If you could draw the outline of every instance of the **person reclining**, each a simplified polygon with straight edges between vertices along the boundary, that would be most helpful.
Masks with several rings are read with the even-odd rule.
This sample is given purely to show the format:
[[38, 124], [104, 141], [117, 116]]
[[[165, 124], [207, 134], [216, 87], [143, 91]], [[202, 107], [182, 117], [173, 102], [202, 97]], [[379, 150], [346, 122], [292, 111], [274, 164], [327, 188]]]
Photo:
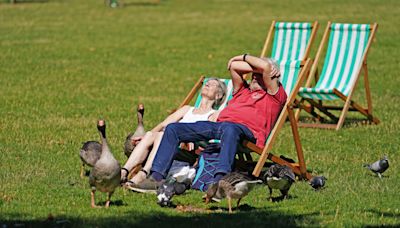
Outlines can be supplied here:
[[[233, 97], [229, 102], [226, 108], [219, 113], [217, 112], [213, 114], [213, 119], [218, 115], [217, 122], [201, 121], [194, 123], [171, 123], [166, 128], [151, 169], [150, 177], [134, 187], [143, 191], [147, 189], [152, 190], [156, 189], [163, 181], [169, 169], [176, 154], [179, 143], [186, 142], [206, 141], [212, 139], [219, 139], [221, 144], [219, 159], [219, 163], [215, 170], [214, 179], [215, 182], [225, 175], [231, 172], [238, 144], [245, 139], [254, 143], [259, 147], [263, 147], [266, 139], [273, 127], [288, 97], [278, 79], [280, 75], [278, 66], [272, 59], [266, 58], [259, 58], [245, 54], [231, 58], [228, 63], [228, 69], [230, 72], [233, 84]], [[252, 73], [251, 81], [249, 85], [243, 77], [246, 73]]]
[[[167, 117], [160, 125], [161, 131], [157, 132], [148, 132], [141, 138], [125, 164], [121, 170], [121, 181], [128, 189], [133, 184], [139, 183], [146, 178], [147, 174], [150, 170], [155, 155], [162, 137], [164, 128], [170, 123], [176, 122], [191, 123], [202, 120], [209, 120], [209, 118], [225, 100], [226, 94], [226, 86], [223, 82], [216, 78], [209, 78], [201, 90], [202, 99], [198, 108], [186, 105]], [[146, 162], [144, 166], [132, 179], [127, 181], [128, 172], [138, 165], [143, 163], [146, 159]], [[187, 148], [189, 151], [194, 149], [193, 144], [188, 142], [189, 147]]]

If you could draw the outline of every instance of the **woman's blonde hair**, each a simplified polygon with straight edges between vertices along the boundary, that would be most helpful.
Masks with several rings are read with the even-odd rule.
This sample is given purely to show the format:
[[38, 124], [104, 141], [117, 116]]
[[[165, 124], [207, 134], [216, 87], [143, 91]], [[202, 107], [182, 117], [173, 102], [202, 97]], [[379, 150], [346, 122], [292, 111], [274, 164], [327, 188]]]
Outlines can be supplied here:
[[215, 99], [214, 103], [212, 107], [213, 109], [217, 110], [220, 106], [225, 100], [227, 91], [227, 87], [225, 83], [217, 78], [213, 77], [211, 77], [207, 80], [216, 80], [218, 83], [218, 89], [217, 93], [221, 96], [219, 97], [221, 98]]

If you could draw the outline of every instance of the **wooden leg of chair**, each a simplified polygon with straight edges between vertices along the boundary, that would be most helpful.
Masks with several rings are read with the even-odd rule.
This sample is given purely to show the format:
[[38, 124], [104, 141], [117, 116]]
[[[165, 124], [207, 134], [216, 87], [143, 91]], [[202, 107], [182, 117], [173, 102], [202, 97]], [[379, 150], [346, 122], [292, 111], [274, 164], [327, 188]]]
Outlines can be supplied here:
[[372, 115], [372, 102], [370, 89], [369, 85], [368, 74], [368, 70], [367, 65], [368, 64], [364, 63], [362, 68], [364, 72], [364, 84], [366, 95], [368, 110], [368, 114], [371, 115]]
[[309, 103], [315, 107], [320, 111], [326, 115], [334, 121], [338, 121], [338, 118], [327, 110], [327, 109], [323, 107], [322, 103], [318, 103], [311, 99], [306, 99]]
[[297, 122], [294, 115], [293, 109], [292, 107], [288, 107], [288, 114], [292, 130], [294, 140], [298, 158], [299, 164], [300, 166], [300, 170], [302, 178], [307, 179], [307, 172], [305, 163], [304, 158], [303, 152], [300, 140], [300, 138], [298, 130]]

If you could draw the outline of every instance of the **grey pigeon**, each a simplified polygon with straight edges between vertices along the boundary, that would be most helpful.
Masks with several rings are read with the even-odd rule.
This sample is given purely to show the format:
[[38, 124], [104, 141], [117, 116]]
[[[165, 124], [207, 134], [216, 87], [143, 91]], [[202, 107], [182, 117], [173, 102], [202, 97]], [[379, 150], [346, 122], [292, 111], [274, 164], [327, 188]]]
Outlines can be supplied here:
[[101, 155], [101, 147], [102, 147], [100, 143], [96, 141], [88, 141], [86, 142], [85, 142], [80, 150], [80, 156], [82, 163], [80, 174], [81, 178], [85, 177], [84, 176], [84, 169], [85, 165], [90, 166], [88, 167], [93, 167], [94, 165], [100, 157]]
[[170, 206], [172, 203], [172, 197], [175, 195], [179, 195], [183, 194], [186, 190], [190, 188], [190, 183], [185, 183], [177, 182], [175, 178], [170, 178], [165, 181], [157, 190], [157, 202], [160, 206], [164, 207], [165, 206]]
[[295, 182], [295, 176], [292, 170], [287, 166], [278, 164], [273, 164], [275, 165], [270, 166], [267, 172], [266, 172], [264, 176], [264, 180], [266, 183], [269, 189], [269, 200], [272, 200], [272, 189], [279, 189], [282, 194], [282, 198], [286, 199], [288, 195], [288, 192], [293, 182]]
[[322, 176], [315, 176], [313, 177], [312, 177], [309, 183], [315, 190], [318, 190], [324, 187], [325, 183], [326, 179], [327, 181], [326, 177]]
[[136, 145], [132, 142], [135, 138], [144, 136], [146, 132], [145, 131], [144, 125], [143, 122], [144, 110], [144, 106], [143, 104], [139, 104], [137, 108], [137, 121], [138, 123], [135, 132], [129, 134], [126, 138], [124, 146], [124, 151], [125, 155], [129, 158], [129, 157]]
[[382, 176], [381, 174], [385, 172], [389, 167], [389, 162], [387, 156], [385, 155], [382, 159], [375, 162], [371, 164], [364, 164], [364, 168], [365, 167], [375, 173], [380, 178], [382, 178]]
[[91, 206], [96, 208], [94, 196], [96, 190], [107, 193], [107, 198], [106, 202], [105, 207], [108, 208], [110, 203], [110, 199], [116, 188], [120, 185], [121, 173], [121, 168], [119, 163], [113, 156], [109, 147], [106, 137], [106, 125], [104, 120], [99, 120], [97, 126], [98, 130], [100, 134], [102, 145], [102, 150], [100, 159], [96, 162], [90, 174], [89, 179], [89, 183], [91, 187]]
[[249, 177], [237, 172], [233, 172], [228, 174], [223, 177], [216, 183], [211, 184], [208, 188], [206, 198], [206, 203], [209, 203], [212, 198], [215, 197], [218, 199], [221, 199], [225, 197], [228, 199], [229, 213], [232, 213], [232, 208], [231, 199], [238, 199], [237, 204], [238, 209], [241, 199], [244, 197], [251, 191], [256, 184], [262, 183], [262, 180], [254, 180]]

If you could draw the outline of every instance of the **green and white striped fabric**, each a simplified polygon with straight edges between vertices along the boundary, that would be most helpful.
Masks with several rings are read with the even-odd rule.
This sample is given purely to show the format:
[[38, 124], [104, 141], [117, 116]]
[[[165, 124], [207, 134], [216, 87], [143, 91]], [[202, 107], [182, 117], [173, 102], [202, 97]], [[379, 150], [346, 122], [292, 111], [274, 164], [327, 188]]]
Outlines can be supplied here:
[[362, 66], [362, 62], [368, 41], [370, 30], [370, 25], [366, 24], [344, 24], [332, 23], [331, 28], [329, 43], [323, 69], [320, 76], [319, 80], [314, 88], [300, 88], [299, 95], [304, 98], [309, 98], [319, 100], [332, 100], [340, 98], [333, 93], [333, 89], [337, 89], [347, 97], [357, 78], [359, 71]]
[[288, 96], [292, 93], [291, 92], [297, 81], [301, 68], [300, 69], [301, 64], [301, 60], [294, 60], [290, 61], [281, 61], [279, 65], [280, 65], [280, 67], [281, 77], [279, 78], [281, 83], [284, 88], [285, 91]]
[[[225, 99], [223, 103], [219, 106], [218, 110], [221, 110], [226, 107], [227, 103], [232, 97], [233, 88], [232, 81], [231, 79], [218, 79], [224, 82], [227, 87], [227, 99]], [[201, 93], [199, 93], [197, 99], [196, 99], [194, 107], [198, 107], [202, 98]], [[206, 78], [203, 84], [205, 84], [209, 79], [210, 78]]]
[[275, 27], [275, 31], [273, 47], [271, 57], [278, 62], [285, 61], [299, 60], [303, 60], [306, 48], [308, 44], [312, 29], [311, 23], [304, 23], [282, 22], [276, 22]]

